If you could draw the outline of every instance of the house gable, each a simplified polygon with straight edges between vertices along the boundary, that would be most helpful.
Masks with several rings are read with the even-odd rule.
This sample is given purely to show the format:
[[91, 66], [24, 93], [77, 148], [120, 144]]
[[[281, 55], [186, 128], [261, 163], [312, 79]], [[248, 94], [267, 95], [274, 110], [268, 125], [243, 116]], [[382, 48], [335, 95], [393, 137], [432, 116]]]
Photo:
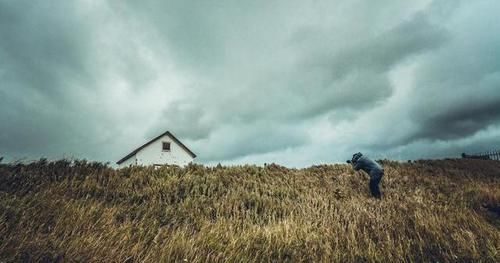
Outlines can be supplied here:
[[[192, 161], [193, 157], [182, 147], [174, 140], [169, 136], [165, 135], [142, 149], [136, 153], [137, 163], [143, 165], [159, 165], [168, 164], [181, 165], [186, 164]], [[168, 144], [168, 148], [164, 149], [164, 144]]]
[[[144, 163], [148, 164], [148, 162], [161, 161], [169, 156], [172, 158], [179, 158], [185, 161], [188, 158], [194, 159], [197, 156], [176, 138], [175, 136], [168, 131], [158, 136], [136, 149], [126, 156], [118, 161], [117, 164], [122, 164], [131, 158], [136, 158], [136, 161], [140, 163]], [[162, 151], [163, 146], [162, 142], [166, 142], [170, 143], [170, 151]], [[158, 154], [159, 158], [160, 159], [156, 158], [154, 154]]]

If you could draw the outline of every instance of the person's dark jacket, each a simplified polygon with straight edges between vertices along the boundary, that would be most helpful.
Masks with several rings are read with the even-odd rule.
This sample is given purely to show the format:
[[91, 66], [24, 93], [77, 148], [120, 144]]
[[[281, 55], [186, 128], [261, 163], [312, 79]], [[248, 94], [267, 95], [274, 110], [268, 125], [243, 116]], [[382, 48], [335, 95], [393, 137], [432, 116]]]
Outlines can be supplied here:
[[357, 170], [362, 170], [369, 174], [371, 177], [375, 176], [379, 176], [383, 175], [383, 169], [381, 165], [374, 161], [364, 156], [361, 156], [356, 160], [352, 163], [354, 170], [359, 171]]

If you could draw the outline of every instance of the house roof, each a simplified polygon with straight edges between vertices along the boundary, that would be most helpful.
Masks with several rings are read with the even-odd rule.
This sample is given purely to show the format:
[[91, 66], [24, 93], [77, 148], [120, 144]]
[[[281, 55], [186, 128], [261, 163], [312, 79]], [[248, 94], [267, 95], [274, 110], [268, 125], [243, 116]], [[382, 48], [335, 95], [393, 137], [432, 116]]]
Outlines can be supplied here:
[[118, 161], [117, 164], [121, 164], [122, 163], [133, 156], [138, 152], [152, 143], [164, 136], [167, 135], [190, 155], [194, 158], [196, 157], [196, 154], [195, 154], [181, 142], [171, 133], [167, 131], [162, 134], [154, 138], [138, 148], [133, 151]]

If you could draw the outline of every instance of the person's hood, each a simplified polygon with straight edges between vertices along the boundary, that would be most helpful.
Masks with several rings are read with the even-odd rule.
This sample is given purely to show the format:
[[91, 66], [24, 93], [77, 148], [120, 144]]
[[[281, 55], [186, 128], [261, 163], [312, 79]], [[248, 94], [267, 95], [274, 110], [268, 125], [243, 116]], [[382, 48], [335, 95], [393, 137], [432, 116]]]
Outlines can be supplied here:
[[364, 155], [360, 152], [357, 153], [353, 154], [352, 161], [353, 162], [355, 163], [356, 162]]

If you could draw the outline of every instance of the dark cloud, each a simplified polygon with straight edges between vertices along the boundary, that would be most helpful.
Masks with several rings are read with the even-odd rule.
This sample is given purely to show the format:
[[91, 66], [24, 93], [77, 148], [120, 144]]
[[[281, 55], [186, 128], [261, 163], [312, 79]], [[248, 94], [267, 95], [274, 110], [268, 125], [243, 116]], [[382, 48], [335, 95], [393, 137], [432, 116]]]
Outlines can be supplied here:
[[245, 3], [230, 1], [188, 3], [184, 1], [72, 2], [33, 3], [24, 1], [0, 2], [0, 151], [12, 157], [67, 156], [112, 161], [168, 128], [194, 151], [202, 162], [252, 162], [281, 161], [294, 165], [305, 165], [322, 161], [343, 160], [346, 153], [357, 149], [404, 158], [427, 154], [424, 147], [437, 147], [441, 155], [478, 144], [478, 149], [494, 140], [500, 119], [498, 87], [500, 83], [500, 37], [496, 33], [499, 5], [493, 1], [414, 1], [410, 3], [389, 0], [380, 2], [339, 0], [308, 3], [297, 1], [253, 1]]
[[74, 16], [74, 8], [70, 5], [64, 3], [60, 5], [22, 2], [2, 2], [0, 8], [0, 62], [0, 76], [2, 80], [0, 104], [0, 120], [2, 124], [2, 135], [0, 139], [0, 147], [3, 151], [20, 156], [27, 155], [50, 154], [55, 152], [57, 148], [65, 148], [64, 143], [55, 143], [59, 141], [67, 141], [71, 136], [71, 129], [60, 129], [71, 125], [65, 115], [64, 111], [74, 109], [68, 99], [71, 95], [71, 91], [64, 88], [66, 83], [70, 78], [75, 80], [86, 74], [86, 70], [82, 62], [86, 52], [84, 47], [85, 33], [74, 20], [68, 19]]
[[111, 133], [120, 135], [120, 130], [107, 131], [117, 128], [107, 110], [114, 97], [98, 97], [102, 92], [102, 83], [109, 66], [115, 66], [114, 72], [127, 76], [127, 83], [144, 83], [144, 79], [136, 80], [143, 71], [139, 70], [141, 64], [136, 55], [121, 57], [119, 48], [113, 49], [120, 62], [112, 65], [102, 65], [100, 51], [105, 49], [96, 37], [94, 25], [89, 23], [87, 14], [81, 11], [78, 4], [69, 2], [33, 3], [25, 1], [11, 2], [3, 1], [0, 5], [0, 74], [1, 83], [0, 90], [0, 119], [1, 123], [0, 150], [15, 158], [22, 158], [66, 156], [106, 160], [111, 152], [107, 149]]
[[[358, 40], [354, 39], [353, 41], [348, 40], [348, 45], [340, 48], [333, 43], [330, 50], [320, 50], [321, 53], [307, 58], [310, 62], [305, 65], [308, 67], [315, 66], [329, 69], [332, 79], [341, 78], [352, 71], [363, 69], [378, 73], [383, 73], [391, 69], [395, 64], [403, 62], [407, 57], [437, 48], [447, 40], [447, 32], [442, 28], [437, 25], [430, 23], [425, 15], [421, 14], [417, 14], [411, 18], [387, 30], [369, 37]], [[335, 32], [316, 32], [316, 34], [327, 36]], [[317, 36], [314, 40], [320, 40]]]
[[[281, 43], [281, 52], [297, 58], [293, 64], [286, 64], [289, 57], [283, 57], [278, 53], [272, 62], [280, 67], [269, 66], [266, 59], [260, 61], [258, 56], [247, 61], [237, 61], [232, 65], [223, 57], [215, 61], [214, 68], [223, 60], [226, 71], [215, 75], [212, 86], [198, 87], [197, 91], [201, 93], [189, 98], [189, 106], [185, 105], [180, 115], [181, 109], [176, 105], [167, 106], [156, 130], [168, 123], [190, 138], [207, 138], [212, 132], [219, 132], [218, 127], [225, 125], [241, 125], [241, 123], [253, 123], [258, 126], [264, 120], [286, 125], [303, 121], [330, 112], [346, 109], [358, 111], [369, 109], [391, 96], [393, 89], [387, 75], [394, 66], [408, 58], [438, 47], [444, 43], [447, 36], [444, 30], [432, 24], [422, 15], [417, 15], [401, 23], [380, 32], [353, 42], [341, 48], [329, 38], [335, 31], [331, 29], [320, 30], [303, 28], [290, 32]], [[242, 146], [234, 150], [245, 154], [252, 149], [246, 150], [245, 136], [241, 136]], [[257, 132], [267, 127], [258, 127], [253, 135], [256, 139], [262, 135]], [[202, 148], [200, 156], [214, 155], [209, 148], [206, 153]], [[229, 50], [236, 49], [229, 43], [220, 43]], [[249, 69], [239, 63], [243, 62], [253, 66]], [[318, 42], [325, 46], [321, 49], [317, 49]], [[168, 31], [167, 38], [175, 37]], [[207, 30], [220, 31], [219, 27]], [[264, 72], [258, 67], [270, 69]], [[272, 137], [273, 133], [268, 133], [267, 137]], [[239, 76], [243, 79], [232, 79]], [[234, 131], [240, 134], [244, 131]]]
[[289, 149], [303, 145], [308, 142], [303, 130], [299, 125], [295, 126], [269, 122], [270, 121], [261, 121], [252, 123], [243, 123], [237, 126], [231, 126], [223, 127], [211, 136], [208, 140], [204, 140], [206, 149], [212, 149], [213, 153], [201, 159], [207, 161], [233, 160], [248, 155], [263, 154], [279, 150]]
[[148, 133], [150, 137], [155, 137], [156, 134], [161, 134], [166, 127], [171, 127], [173, 134], [182, 134], [183, 138], [194, 140], [205, 139], [209, 136], [212, 129], [219, 124], [202, 118], [204, 117], [204, 109], [195, 104], [183, 104], [176, 102], [167, 106], [162, 113], [160, 118], [155, 126], [152, 127]]
[[415, 138], [446, 139], [456, 139], [471, 135], [499, 121], [500, 119], [500, 100], [493, 103], [475, 102], [458, 105], [454, 108], [444, 112], [435, 112], [426, 118], [419, 132], [415, 134]]
[[[412, 94], [414, 100], [412, 112], [412, 118], [420, 124], [418, 129], [411, 133], [413, 139], [436, 139], [451, 140], [467, 137], [498, 123], [500, 119], [500, 94], [499, 90], [500, 84], [500, 37], [495, 34], [491, 34], [492, 26], [495, 25], [496, 15], [500, 7], [487, 1], [468, 5], [458, 12], [465, 17], [458, 17], [454, 19], [454, 28], [449, 29], [453, 34], [453, 42], [437, 52], [423, 62], [416, 73], [416, 79], [415, 88]], [[470, 20], [468, 16], [473, 13], [481, 13], [481, 19]]]
[[65, 79], [71, 78], [78, 79], [79, 77], [86, 78], [87, 69], [84, 64], [86, 53], [85, 43], [88, 36], [86, 30], [79, 22], [72, 18], [76, 16], [74, 8], [71, 4], [30, 3], [22, 1], [18, 2], [2, 2], [0, 9], [0, 32], [2, 39], [0, 53], [2, 61], [2, 75], [5, 85], [13, 86], [18, 89], [32, 89], [47, 100], [59, 103], [65, 102], [60, 98], [66, 96], [66, 92], [63, 88]]

